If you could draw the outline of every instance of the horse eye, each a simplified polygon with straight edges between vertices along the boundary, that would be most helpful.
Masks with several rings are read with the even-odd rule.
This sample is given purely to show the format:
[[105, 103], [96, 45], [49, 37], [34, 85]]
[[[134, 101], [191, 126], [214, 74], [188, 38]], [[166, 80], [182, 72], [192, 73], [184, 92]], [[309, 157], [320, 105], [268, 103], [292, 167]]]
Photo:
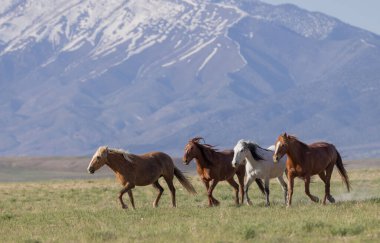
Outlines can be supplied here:
[[97, 156], [98, 161], [100, 159], [102, 158], [99, 156]]

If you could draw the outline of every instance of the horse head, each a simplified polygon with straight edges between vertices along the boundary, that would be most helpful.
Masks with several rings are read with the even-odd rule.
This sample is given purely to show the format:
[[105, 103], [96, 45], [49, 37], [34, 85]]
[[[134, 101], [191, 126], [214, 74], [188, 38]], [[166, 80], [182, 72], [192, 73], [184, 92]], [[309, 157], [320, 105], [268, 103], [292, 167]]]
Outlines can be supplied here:
[[243, 140], [239, 140], [237, 144], [235, 145], [234, 150], [234, 154], [232, 162], [231, 162], [233, 167], [237, 167], [242, 163], [245, 161], [247, 150], [247, 143]]
[[90, 174], [92, 174], [97, 170], [103, 166], [107, 161], [108, 149], [108, 147], [104, 146], [100, 146], [102, 147], [99, 147], [93, 156], [91, 160], [87, 169]]
[[184, 149], [183, 161], [185, 165], [188, 165], [192, 159], [193, 159], [198, 156], [199, 150], [200, 149], [196, 146], [198, 145], [200, 140], [205, 140], [201, 137], [196, 137], [192, 139], [186, 144], [186, 145]]
[[275, 143], [275, 150], [273, 155], [273, 159], [274, 163], [276, 163], [287, 153], [288, 149], [288, 144], [290, 137], [285, 133], [278, 137]]

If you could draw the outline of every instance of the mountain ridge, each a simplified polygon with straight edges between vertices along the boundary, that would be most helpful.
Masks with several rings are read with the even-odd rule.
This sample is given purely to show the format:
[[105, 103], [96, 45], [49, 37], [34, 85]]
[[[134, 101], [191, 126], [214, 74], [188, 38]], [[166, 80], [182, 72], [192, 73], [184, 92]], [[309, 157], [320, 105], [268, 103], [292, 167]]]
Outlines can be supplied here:
[[[164, 150], [179, 156], [187, 139], [201, 134], [210, 143], [230, 148], [240, 138], [251, 139], [266, 145], [273, 143], [277, 135], [284, 131], [294, 133], [306, 141], [317, 139], [328, 140], [343, 148], [361, 147], [367, 143], [368, 151], [345, 149], [347, 157], [379, 156], [380, 146], [377, 133], [380, 110], [374, 105], [380, 101], [376, 98], [379, 93], [380, 39], [377, 35], [345, 24], [324, 14], [309, 12], [290, 5], [274, 6], [257, 1], [148, 1], [145, 5], [138, 1], [129, 1], [122, 4], [118, 1], [94, 2], [77, 0], [42, 3], [32, 0], [7, 2], [0, 10], [0, 68], [0, 96], [1, 130], [0, 155], [76, 155], [91, 154], [99, 145], [108, 144], [114, 147], [123, 147], [138, 152], [149, 150]], [[26, 18], [31, 24], [22, 25]]]

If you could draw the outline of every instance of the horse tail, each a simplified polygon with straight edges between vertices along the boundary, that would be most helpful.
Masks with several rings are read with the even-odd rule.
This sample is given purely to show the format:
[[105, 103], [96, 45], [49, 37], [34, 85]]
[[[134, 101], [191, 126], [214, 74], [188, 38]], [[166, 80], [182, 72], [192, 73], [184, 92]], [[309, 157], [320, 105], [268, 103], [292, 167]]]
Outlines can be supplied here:
[[344, 167], [344, 165], [342, 161], [342, 159], [338, 151], [337, 152], [337, 156], [336, 165], [338, 169], [340, 175], [343, 181], [346, 186], [348, 191], [350, 191], [351, 186], [349, 180], [347, 173], [347, 172]]
[[262, 180], [258, 178], [256, 178], [255, 181], [259, 188], [263, 195], [264, 194], [265, 196], [265, 191], [264, 184]]
[[188, 179], [178, 168], [174, 166], [174, 174], [177, 178], [181, 184], [188, 192], [192, 194], [196, 194], [197, 193], [193, 186]]

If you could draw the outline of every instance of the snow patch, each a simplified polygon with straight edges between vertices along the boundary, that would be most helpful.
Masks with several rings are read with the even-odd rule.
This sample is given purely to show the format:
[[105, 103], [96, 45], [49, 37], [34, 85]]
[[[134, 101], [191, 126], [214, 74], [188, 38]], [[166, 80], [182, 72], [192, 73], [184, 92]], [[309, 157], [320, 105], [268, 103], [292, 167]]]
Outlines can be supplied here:
[[376, 46], [367, 42], [366, 40], [362, 39], [360, 39], [361, 42], [367, 46], [371, 48], [376, 48]]
[[206, 57], [204, 61], [199, 68], [197, 72], [197, 76], [198, 74], [198, 72], [199, 74], [202, 70], [213, 57], [216, 53], [217, 53], [218, 49], [216, 46], [211, 53]]

